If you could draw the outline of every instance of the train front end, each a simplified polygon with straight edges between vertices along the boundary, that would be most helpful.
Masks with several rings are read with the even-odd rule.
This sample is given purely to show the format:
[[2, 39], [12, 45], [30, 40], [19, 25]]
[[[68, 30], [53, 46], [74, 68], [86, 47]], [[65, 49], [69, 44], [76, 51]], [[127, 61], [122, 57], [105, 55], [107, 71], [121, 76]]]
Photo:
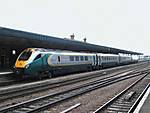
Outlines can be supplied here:
[[22, 78], [26, 78], [24, 77], [29, 76], [29, 73], [27, 72], [28, 70], [29, 64], [32, 62], [31, 57], [34, 52], [34, 50], [29, 48], [25, 50], [19, 55], [19, 56], [16, 61], [14, 68], [14, 72], [17, 77]]

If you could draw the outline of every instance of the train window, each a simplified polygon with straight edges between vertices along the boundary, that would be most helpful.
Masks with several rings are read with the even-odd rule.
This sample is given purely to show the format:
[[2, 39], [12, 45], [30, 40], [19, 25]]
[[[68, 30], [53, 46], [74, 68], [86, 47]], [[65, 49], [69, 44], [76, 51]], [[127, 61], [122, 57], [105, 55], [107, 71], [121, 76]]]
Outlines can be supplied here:
[[36, 56], [34, 60], [34, 61], [40, 58], [41, 58], [41, 54], [40, 54]]
[[105, 60], [105, 57], [102, 56], [102, 59]]
[[58, 62], [60, 62], [60, 56], [58, 56]]
[[89, 56], [89, 58], [92, 62], [92, 56]]
[[101, 60], [100, 56], [99, 55], [99, 60]]
[[70, 61], [74, 61], [74, 56], [70, 56]]
[[79, 56], [75, 56], [76, 61], [79, 61]]
[[95, 56], [93, 56], [93, 59], [95, 63]]
[[84, 60], [83, 56], [80, 56], [80, 60], [83, 61]]
[[28, 60], [32, 53], [32, 51], [24, 51], [21, 55], [18, 60]]
[[102, 60], [106, 60], [105, 59], [102, 55]]
[[85, 61], [88, 61], [88, 57], [86, 55], [85, 57]]

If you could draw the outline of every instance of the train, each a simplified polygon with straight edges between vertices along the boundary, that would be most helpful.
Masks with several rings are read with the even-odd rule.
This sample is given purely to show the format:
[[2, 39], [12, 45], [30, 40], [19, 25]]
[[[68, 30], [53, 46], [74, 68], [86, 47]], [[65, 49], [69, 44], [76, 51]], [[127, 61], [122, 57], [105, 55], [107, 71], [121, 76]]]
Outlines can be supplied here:
[[135, 59], [133, 59], [131, 55], [110, 54], [96, 53], [75, 52], [72, 51], [58, 50], [49, 49], [39, 48], [27, 48], [19, 55], [17, 59], [14, 67], [14, 71], [15, 75], [16, 75], [23, 78], [34, 77], [42, 78], [43, 77], [50, 77], [50, 78], [58, 75], [74, 73], [76, 72], [89, 71], [101, 69], [103, 68], [117, 66], [126, 64], [135, 63], [139, 60]]

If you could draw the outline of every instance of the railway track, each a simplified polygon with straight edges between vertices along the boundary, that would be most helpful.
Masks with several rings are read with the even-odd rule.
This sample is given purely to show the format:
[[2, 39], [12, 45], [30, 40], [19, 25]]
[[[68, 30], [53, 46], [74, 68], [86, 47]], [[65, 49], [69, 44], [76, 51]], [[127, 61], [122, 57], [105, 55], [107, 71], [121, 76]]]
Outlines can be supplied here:
[[[38, 81], [36, 80], [23, 80], [15, 78], [14, 77], [13, 73], [8, 72], [7, 74], [0, 74], [0, 87], [8, 86], [21, 83], [21, 84], [24, 83], [29, 83], [34, 81]], [[126, 66], [121, 66], [110, 69], [106, 69], [107, 73], [111, 73], [113, 71], [117, 71], [119, 68], [119, 70], [129, 68], [133, 68], [135, 66], [139, 66], [143, 65], [141, 66], [148, 65], [144, 63], [140, 63], [138, 64], [133, 64]]]
[[[47, 82], [42, 84], [42, 83], [37, 84], [33, 84], [26, 86], [22, 87], [21, 85], [21, 87], [9, 88], [5, 90], [4, 88], [4, 90], [0, 90], [0, 100], [1, 102], [11, 98], [11, 99], [17, 97], [27, 95], [32, 93], [36, 93], [37, 92], [46, 90], [59, 87], [66, 85], [73, 84], [79, 82], [84, 81], [95, 78], [101, 77], [105, 75], [111, 73], [113, 72], [111, 71], [116, 70], [117, 72], [117, 69], [113, 69], [113, 70], [107, 71], [107, 72], [106, 74], [106, 71], [102, 71], [95, 74], [93, 75], [95, 76], [91, 76], [91, 74], [89, 74], [86, 76], [76, 78], [72, 78], [68, 80], [67, 78], [67, 80], [59, 81], [54, 83], [52, 82]], [[110, 77], [116, 76], [122, 74], [126, 74], [124, 75], [130, 74], [139, 70], [139, 67], [138, 65], [137, 67], [135, 67], [125, 70], [121, 71], [111, 75], [111, 76], [105, 77], [102, 79], [112, 78]], [[102, 80], [101, 78], [97, 80]], [[141, 69], [143, 67], [141, 66], [140, 66]], [[145, 65], [143, 66], [144, 68], [145, 66]]]
[[[98, 80], [78, 86], [74, 88], [64, 91], [63, 91], [56, 93], [47, 95], [37, 98], [33, 99], [20, 103], [7, 107], [0, 109], [0, 112], [2, 113], [11, 112], [15, 113], [26, 112], [24, 113], [38, 112], [43, 110], [49, 107], [51, 107], [55, 105], [56, 104], [71, 98], [93, 90], [107, 86], [120, 81], [128, 79], [134, 77], [144, 75], [145, 77], [150, 70], [148, 69], [146, 70], [140, 71], [132, 73], [125, 74], [111, 77], [103, 79], [104, 80]], [[143, 78], [142, 76], [141, 80]]]
[[103, 105], [100, 107], [95, 111], [92, 113], [133, 113], [141, 99], [142, 99], [143, 96], [150, 86], [150, 80], [148, 79], [143, 80], [143, 78], [147, 76], [149, 73], [139, 79], [124, 90], [116, 95], [116, 96], [111, 99]]

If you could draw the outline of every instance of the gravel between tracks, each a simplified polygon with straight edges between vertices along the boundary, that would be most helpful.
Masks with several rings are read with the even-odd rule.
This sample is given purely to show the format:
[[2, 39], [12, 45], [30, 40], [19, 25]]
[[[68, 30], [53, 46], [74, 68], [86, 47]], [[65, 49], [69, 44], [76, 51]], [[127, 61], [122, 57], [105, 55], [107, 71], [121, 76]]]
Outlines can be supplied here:
[[[51, 94], [49, 93], [54, 93], [60, 91], [67, 90], [65, 89], [70, 89], [72, 86], [72, 85], [66, 85], [67, 86], [57, 87], [59, 88], [50, 89], [46, 91], [44, 91], [34, 94], [27, 96], [23, 96], [19, 98], [13, 99], [14, 100], [10, 99], [8, 101], [2, 102], [0, 104], [0, 108], [3, 107], [10, 105], [15, 104], [19, 102], [21, 102], [31, 99], [44, 95]], [[99, 78], [94, 78], [94, 79], [82, 82], [81, 82], [74, 84], [73, 83], [73, 88], [74, 87], [88, 82], [94, 80], [98, 79]], [[57, 81], [65, 79], [63, 78], [67, 79], [70, 77], [68, 76], [64, 76], [66, 77], [63, 77], [51, 79], [53, 81]], [[89, 72], [88, 73], [83, 73], [74, 75], [74, 77], [81, 76], [85, 76], [85, 74], [89, 74]], [[99, 70], [101, 71], [90, 72], [91, 73], [95, 74], [96, 73], [102, 73], [100, 72], [105, 70]], [[94, 98], [94, 97], [98, 98], [95, 96], [91, 96], [93, 97], [90, 97], [92, 101]], [[68, 106], [67, 104], [67, 107], [65, 107], [66, 108], [69, 107], [70, 107], [70, 105]], [[111, 74], [106, 75], [109, 76], [113, 74]], [[107, 76], [103, 76], [101, 78], [105, 77]], [[72, 103], [73, 105], [77, 103]], [[63, 106], [61, 105], [59, 105], [63, 107], [61, 108], [64, 108]], [[60, 111], [64, 110], [62, 109], [60, 109]], [[100, 93], [104, 94], [105, 92], [104, 93], [102, 92]], [[87, 105], [90, 103], [89, 101]], [[85, 94], [88, 95], [90, 94]], [[55, 107], [54, 110], [55, 112]], [[114, 90], [113, 91], [114, 93]]]
[[[54, 93], [62, 91], [69, 89], [73, 87], [79, 86], [86, 83], [97, 80], [97, 79], [101, 79], [109, 76], [117, 74], [119, 72], [121, 72], [125, 70], [120, 70], [122, 71], [118, 71], [107, 75], [102, 75], [102, 76], [91, 79], [84, 81], [75, 83], [72, 85], [68, 85], [62, 86], [55, 88], [54, 88], [44, 91], [32, 94], [33, 95], [22, 96], [18, 98], [10, 99], [6, 101], [2, 102], [0, 102], [0, 108], [10, 105], [25, 101], [31, 99], [36, 98], [40, 96], [46, 95], [52, 93]], [[64, 77], [60, 78], [56, 78], [56, 80], [59, 79], [57, 80], [62, 79], [64, 78]], [[97, 71], [98, 72], [94, 72], [93, 75], [96, 73], [101, 73]], [[78, 76], [84, 74], [82, 73], [83, 74], [78, 74]], [[67, 79], [66, 77], [65, 79]]]
[[26, 83], [21, 81], [21, 83], [18, 83], [13, 85], [1, 87], [0, 90], [3, 89], [11, 88], [15, 87], [19, 87], [17, 88], [22, 87], [29, 85], [32, 84], [33, 85], [38, 83], [42, 84], [40, 83], [47, 82], [51, 82], [52, 83], [65, 80], [69, 80], [75, 78], [82, 77], [92, 74], [99, 74], [100, 73], [109, 71], [113, 69], [114, 70], [119, 70], [130, 69], [128, 68], [133, 67], [139, 65], [147, 65], [147, 63], [136, 63], [138, 64], [134, 64], [122, 66], [110, 68], [101, 70], [94, 71], [90, 72], [86, 72], [74, 74], [63, 76], [58, 77], [50, 79], [43, 80], [41, 81], [31, 80], [31, 83], [30, 81], [28, 82], [27, 80], [27, 85], [26, 84]]
[[49, 109], [49, 110], [44, 111], [44, 113], [59, 113], [72, 106], [78, 103], [81, 103], [81, 105], [68, 113], [91, 113], [95, 110], [101, 105], [102, 105], [109, 100], [114, 96], [127, 87], [139, 78], [141, 77], [139, 76], [140, 77], [135, 77], [130, 79], [119, 82], [103, 88], [98, 89], [93, 91], [77, 97], [61, 103], [58, 105], [54, 106], [54, 107]]

